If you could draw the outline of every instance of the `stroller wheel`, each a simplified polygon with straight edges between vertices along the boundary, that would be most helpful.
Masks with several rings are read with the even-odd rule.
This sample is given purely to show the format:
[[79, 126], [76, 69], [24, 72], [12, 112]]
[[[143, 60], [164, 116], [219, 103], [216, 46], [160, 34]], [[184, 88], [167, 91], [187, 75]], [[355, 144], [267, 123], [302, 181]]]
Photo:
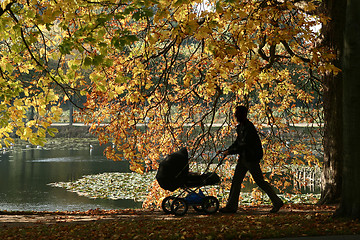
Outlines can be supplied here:
[[188, 206], [185, 200], [186, 199], [180, 198], [176, 198], [172, 201], [171, 208], [171, 212], [175, 214], [177, 216], [181, 216], [185, 215], [188, 209]]
[[169, 197], [165, 197], [162, 202], [161, 206], [163, 211], [167, 214], [171, 214], [172, 213], [171, 209], [171, 205], [173, 201], [176, 198], [173, 196], [167, 196]]
[[219, 208], [219, 202], [217, 198], [212, 196], [208, 196], [203, 199], [202, 207], [203, 211], [207, 214], [212, 214], [217, 212]]

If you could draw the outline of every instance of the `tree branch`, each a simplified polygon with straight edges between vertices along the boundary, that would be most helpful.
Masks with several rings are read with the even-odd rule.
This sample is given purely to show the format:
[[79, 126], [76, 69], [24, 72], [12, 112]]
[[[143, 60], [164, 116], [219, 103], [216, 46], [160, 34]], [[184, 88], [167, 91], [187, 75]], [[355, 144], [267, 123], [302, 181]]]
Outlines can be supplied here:
[[[54, 83], [60, 87], [68, 98], [71, 103], [76, 107], [80, 109], [83, 109], [83, 107], [78, 106], [74, 101], [73, 102], [69, 93], [64, 86], [55, 79], [51, 74], [47, 68], [40, 63], [38, 59], [36, 59], [25, 38], [24, 32], [23, 28], [20, 28], [21, 38], [25, 46], [25, 47], [29, 54], [31, 58], [41, 69], [45, 71], [45, 72], [51, 79]], [[17, 24], [19, 22], [14, 13], [9, 8], [9, 12], [11, 16]], [[75, 89], [71, 88], [69, 89], [71, 89], [75, 91]]]
[[310, 61], [310, 59], [303, 57], [298, 55], [294, 52], [293, 51], [285, 40], [282, 40], [281, 42], [285, 48], [288, 53], [292, 56], [295, 56], [299, 58], [303, 61], [307, 63], [311, 62]]
[[4, 9], [0, 7], [0, 16], [2, 16], [6, 11], [10, 11], [11, 10], [11, 6], [16, 2], [14, 1], [9, 3], [8, 3], [5, 8], [6, 9]]

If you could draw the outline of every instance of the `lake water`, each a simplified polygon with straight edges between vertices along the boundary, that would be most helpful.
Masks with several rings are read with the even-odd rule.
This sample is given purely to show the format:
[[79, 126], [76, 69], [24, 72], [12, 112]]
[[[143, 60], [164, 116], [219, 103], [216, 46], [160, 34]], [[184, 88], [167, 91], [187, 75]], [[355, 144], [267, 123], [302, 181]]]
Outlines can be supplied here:
[[[142, 203], [129, 200], [93, 199], [76, 194], [68, 191], [64, 188], [50, 187], [48, 183], [76, 181], [86, 175], [91, 175], [110, 172], [120, 172], [125, 173], [130, 172], [128, 162], [124, 161], [116, 162], [106, 159], [103, 154], [104, 147], [98, 145], [95, 140], [81, 139], [62, 140], [56, 139], [52, 143], [48, 143], [44, 148], [39, 148], [15, 144], [14, 150], [0, 152], [0, 211], [85, 211], [91, 209], [114, 209], [141, 208]], [[254, 184], [247, 184], [241, 192], [251, 191]], [[314, 190], [305, 189], [301, 192], [306, 193], [320, 192], [318, 187]]]
[[57, 188], [49, 186], [48, 183], [59, 182], [66, 182], [78, 179], [85, 175], [95, 174], [107, 172], [129, 172], [128, 162], [116, 162], [106, 159], [103, 155], [103, 151], [104, 147], [91, 143], [94, 148], [90, 149], [90, 144], [86, 144], [82, 148], [74, 147], [75, 143], [66, 143], [73, 147], [36, 149], [25, 145], [12, 151], [0, 153], [0, 211], [74, 211], [78, 210], [83, 211], [96, 208], [107, 209], [141, 208], [141, 203], [130, 200], [120, 200], [90, 199], [68, 191], [63, 188]]

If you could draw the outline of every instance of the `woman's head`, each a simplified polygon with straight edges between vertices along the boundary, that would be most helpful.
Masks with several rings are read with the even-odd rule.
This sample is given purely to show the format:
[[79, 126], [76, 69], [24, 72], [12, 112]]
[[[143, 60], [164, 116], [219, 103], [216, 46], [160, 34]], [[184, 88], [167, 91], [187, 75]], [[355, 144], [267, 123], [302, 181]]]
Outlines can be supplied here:
[[248, 111], [247, 107], [240, 105], [241, 106], [237, 106], [235, 110], [235, 114], [234, 114], [237, 121], [240, 123], [247, 119], [247, 115]]

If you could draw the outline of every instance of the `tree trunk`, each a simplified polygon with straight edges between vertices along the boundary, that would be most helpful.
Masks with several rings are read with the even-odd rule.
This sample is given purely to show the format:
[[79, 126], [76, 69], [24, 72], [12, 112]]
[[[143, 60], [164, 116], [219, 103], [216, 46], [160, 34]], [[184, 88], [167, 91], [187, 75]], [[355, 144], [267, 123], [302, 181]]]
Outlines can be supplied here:
[[356, 0], [347, 0], [345, 33], [344, 38], [344, 53], [343, 64], [344, 68], [343, 95], [343, 139], [344, 143], [343, 152], [343, 157], [344, 161], [343, 166], [343, 185], [340, 206], [338, 213], [342, 216], [356, 218], [360, 218], [360, 193], [359, 189], [360, 181], [360, 149], [359, 145], [360, 127], [360, 74], [359, 70], [360, 62], [360, 1]]
[[73, 125], [74, 117], [73, 119], [74, 109], [73, 105], [69, 100], [69, 126], [72, 126]]
[[[327, 74], [323, 77], [323, 86], [324, 90], [323, 94], [324, 116], [324, 138], [323, 142], [324, 152], [324, 157], [323, 170], [321, 178], [322, 185], [321, 192], [321, 198], [318, 204], [328, 204], [339, 203], [342, 184], [342, 127], [342, 73], [337, 74], [339, 75]], [[325, 0], [323, 4], [324, 13], [331, 18], [330, 22], [322, 27], [322, 34], [324, 37], [322, 45], [333, 51], [338, 56], [333, 62], [334, 65], [341, 69], [341, 58], [343, 50], [343, 35], [345, 12], [346, 0]]]
[[324, 138], [323, 142], [324, 152], [324, 161], [322, 166], [321, 185], [321, 198], [318, 204], [330, 204], [339, 203], [340, 199], [342, 182], [342, 127], [341, 98], [339, 91], [342, 91], [341, 86], [342, 78], [331, 76], [327, 76], [325, 84], [325, 88], [323, 97], [324, 105]]

